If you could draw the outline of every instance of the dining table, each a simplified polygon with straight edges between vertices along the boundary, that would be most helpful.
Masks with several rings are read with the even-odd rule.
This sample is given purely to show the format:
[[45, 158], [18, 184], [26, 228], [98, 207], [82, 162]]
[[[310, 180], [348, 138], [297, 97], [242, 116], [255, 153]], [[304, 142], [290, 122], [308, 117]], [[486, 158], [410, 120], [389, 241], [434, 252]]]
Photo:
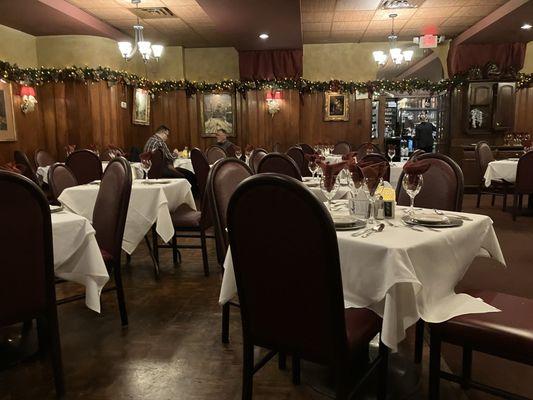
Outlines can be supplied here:
[[75, 282], [85, 287], [85, 302], [87, 307], [96, 312], [100, 313], [100, 297], [102, 289], [109, 279], [109, 275], [96, 240], [95, 231], [87, 218], [65, 210], [59, 209], [51, 214], [55, 276], [66, 281]]
[[[132, 175], [133, 179], [140, 179], [143, 177], [144, 173], [141, 167], [141, 162], [129, 162], [132, 171]], [[41, 178], [44, 183], [48, 184], [48, 173], [51, 165], [47, 166], [39, 166], [36, 171], [36, 174]], [[102, 169], [104, 172], [110, 161], [102, 161]], [[60, 163], [63, 164], [65, 163]]]
[[490, 186], [492, 181], [505, 181], [509, 183], [515, 183], [518, 164], [519, 158], [511, 158], [509, 159], [497, 160], [489, 162], [486, 170], [484, 176], [484, 182], [486, 187]]
[[[157, 234], [166, 243], [173, 237], [175, 232], [171, 217], [171, 213], [181, 206], [186, 205], [196, 211], [196, 207], [190, 184], [186, 179], [179, 178], [175, 179], [166, 178], [164, 179], [141, 179], [133, 181], [124, 234], [122, 248], [126, 253], [131, 255], [145, 236], [151, 229], [154, 224]], [[92, 221], [94, 208], [99, 189], [99, 180], [88, 184], [75, 186], [65, 189], [58, 198], [59, 202], [67, 209]]]
[[173, 165], [176, 168], [181, 168], [189, 170], [189, 171], [194, 173], [194, 170], [191, 159], [189, 158], [183, 158], [179, 157], [174, 160]]
[[[463, 213], [449, 213], [461, 217], [461, 226], [450, 228], [428, 228], [403, 224], [404, 207], [396, 207], [396, 218], [377, 222], [384, 224], [384, 229], [366, 237], [353, 235], [355, 231], [336, 231], [345, 304], [345, 308], [369, 308], [383, 318], [381, 339], [392, 351], [397, 351], [399, 343], [406, 337], [406, 330], [420, 319], [430, 323], [439, 323], [459, 315], [474, 313], [499, 312], [499, 310], [479, 299], [463, 293], [455, 293], [454, 289], [477, 256], [490, 257], [505, 265], [505, 261], [490, 218], [483, 215]], [[224, 272], [219, 299], [221, 305], [231, 300], [237, 293], [231, 248], [229, 248], [224, 263]], [[432, 214], [435, 210], [421, 210]], [[276, 251], [269, 247], [267, 251]]]

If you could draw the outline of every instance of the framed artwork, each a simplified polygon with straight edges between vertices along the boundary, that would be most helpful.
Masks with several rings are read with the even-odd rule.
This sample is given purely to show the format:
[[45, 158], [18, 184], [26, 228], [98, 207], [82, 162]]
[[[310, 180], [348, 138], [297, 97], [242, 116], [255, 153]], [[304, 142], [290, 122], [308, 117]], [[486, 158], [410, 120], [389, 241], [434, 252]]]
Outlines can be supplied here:
[[2, 82], [0, 80], [0, 142], [15, 141], [17, 140], [15, 123], [13, 99], [12, 88], [10, 83]]
[[200, 96], [200, 113], [202, 132], [201, 137], [214, 137], [218, 129], [224, 129], [227, 133], [227, 137], [235, 137], [235, 98], [234, 93], [228, 92], [223, 92], [219, 93], [202, 93]]
[[133, 124], [140, 125], [150, 125], [150, 95], [148, 90], [143, 89], [139, 88], [135, 88], [133, 98]]
[[324, 121], [349, 121], [349, 95], [344, 93], [332, 92], [325, 92], [324, 113]]

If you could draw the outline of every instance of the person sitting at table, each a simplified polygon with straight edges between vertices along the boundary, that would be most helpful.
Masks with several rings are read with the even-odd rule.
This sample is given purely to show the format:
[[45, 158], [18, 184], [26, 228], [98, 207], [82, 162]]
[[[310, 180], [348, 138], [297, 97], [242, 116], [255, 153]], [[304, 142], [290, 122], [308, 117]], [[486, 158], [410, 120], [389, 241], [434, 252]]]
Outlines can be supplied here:
[[218, 146], [225, 150], [227, 152], [232, 147], [234, 147], [234, 145], [231, 141], [227, 140], [227, 132], [224, 128], [219, 128], [216, 133], [216, 137], [217, 143], [216, 141], [216, 146]]
[[148, 139], [144, 147], [144, 152], [152, 152], [157, 149], [161, 150], [165, 159], [165, 166], [162, 172], [162, 176], [166, 178], [185, 178], [189, 181], [194, 196], [196, 197], [198, 190], [195, 174], [186, 169], [173, 166], [173, 162], [177, 158], [179, 153], [177, 149], [174, 149], [171, 153], [166, 143], [169, 137], [170, 130], [166, 125], [161, 125], [156, 130], [155, 134]]
[[436, 130], [436, 128], [433, 124], [429, 122], [427, 114], [421, 114], [419, 117], [420, 122], [415, 128], [415, 133], [416, 145], [417, 149], [421, 149], [428, 153], [433, 152], [434, 139], [433, 134]]

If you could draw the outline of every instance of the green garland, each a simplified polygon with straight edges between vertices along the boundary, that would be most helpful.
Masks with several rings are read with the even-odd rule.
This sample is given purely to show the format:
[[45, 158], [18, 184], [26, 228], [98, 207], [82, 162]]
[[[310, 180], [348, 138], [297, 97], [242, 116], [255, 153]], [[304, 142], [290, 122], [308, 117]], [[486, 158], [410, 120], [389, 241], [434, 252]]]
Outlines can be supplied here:
[[[193, 82], [187, 80], [171, 81], [152, 81], [125, 71], [118, 71], [105, 67], [92, 68], [88, 67], [42, 68], [19, 68], [16, 64], [0, 61], [0, 76], [3, 80], [21, 83], [32, 86], [37, 86], [51, 82], [77, 81], [82, 83], [105, 81], [110, 85], [121, 83], [126, 85], [144, 88], [154, 94], [179, 90], [185, 90], [189, 96], [198, 92], [237, 91], [244, 95], [247, 91], [273, 88], [282, 90], [287, 89], [297, 90], [302, 94], [316, 92], [331, 91], [372, 93], [385, 91], [410, 93], [420, 90], [436, 93], [452, 89], [457, 86], [464, 85], [469, 82], [467, 74], [455, 76], [449, 79], [445, 79], [435, 82], [420, 79], [390, 80], [377, 80], [365, 82], [348, 82], [340, 80], [333, 80], [325, 82], [288, 78], [272, 80], [225, 80], [217, 83]], [[533, 82], [533, 74], [518, 74], [516, 80], [519, 88], [529, 87]]]

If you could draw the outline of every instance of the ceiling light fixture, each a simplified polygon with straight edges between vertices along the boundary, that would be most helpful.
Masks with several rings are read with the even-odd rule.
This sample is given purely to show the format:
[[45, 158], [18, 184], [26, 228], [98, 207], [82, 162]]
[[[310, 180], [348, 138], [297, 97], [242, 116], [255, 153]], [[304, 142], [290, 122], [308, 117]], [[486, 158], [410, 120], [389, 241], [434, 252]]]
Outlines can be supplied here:
[[527, 23], [524, 23], [521, 27], [521, 29], [526, 30], [530, 30], [533, 26]]
[[[394, 30], [394, 20], [398, 15], [393, 13], [388, 16], [392, 21], [392, 27], [391, 32], [388, 36], [389, 46], [389, 52], [392, 62], [396, 65], [401, 65], [404, 61], [408, 63], [411, 62], [414, 54], [414, 50], [406, 50], [402, 51], [397, 42], [398, 36]], [[373, 57], [378, 66], [381, 67], [385, 65], [387, 61], [388, 57], [386, 53], [380, 50], [373, 52]]]
[[269, 35], [266, 33], [261, 33], [259, 36], [260, 39], [265, 40], [269, 38]]
[[[133, 26], [134, 32], [134, 43], [127, 41], [118, 42], [119, 50], [126, 62], [129, 61], [138, 51], [141, 55], [145, 63], [148, 62], [152, 56], [158, 61], [162, 54], [164, 49], [163, 45], [154, 44], [153, 46], [150, 41], [144, 40], [143, 31], [143, 27], [140, 23], [139, 17], [137, 15], [137, 24]], [[131, 0], [131, 3], [135, 5], [138, 9], [141, 0]]]

